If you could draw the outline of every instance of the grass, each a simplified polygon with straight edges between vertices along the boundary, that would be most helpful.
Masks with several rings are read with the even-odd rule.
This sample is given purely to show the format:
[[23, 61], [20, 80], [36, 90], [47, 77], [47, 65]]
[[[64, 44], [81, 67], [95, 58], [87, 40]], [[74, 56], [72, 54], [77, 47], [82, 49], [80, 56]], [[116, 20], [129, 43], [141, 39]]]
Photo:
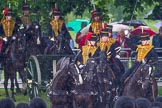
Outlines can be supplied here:
[[[29, 103], [28, 96], [25, 96], [21, 94], [17, 94], [15, 95], [16, 97], [16, 102], [15, 103], [16, 105], [21, 102]], [[46, 92], [43, 92], [41, 96], [45, 101], [47, 105], [47, 108], [50, 108], [50, 101], [46, 94]], [[5, 98], [5, 93], [4, 89], [0, 89], [0, 95], [1, 93], [0, 99]], [[162, 88], [161, 86], [158, 90], [158, 96], [162, 96]]]

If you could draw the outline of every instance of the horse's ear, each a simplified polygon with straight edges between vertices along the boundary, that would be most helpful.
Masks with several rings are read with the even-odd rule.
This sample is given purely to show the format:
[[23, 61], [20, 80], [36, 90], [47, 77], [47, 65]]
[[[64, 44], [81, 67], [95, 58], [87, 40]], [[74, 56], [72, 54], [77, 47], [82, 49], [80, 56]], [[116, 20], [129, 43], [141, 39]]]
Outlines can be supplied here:
[[92, 56], [92, 54], [90, 52], [88, 56], [90, 59]]

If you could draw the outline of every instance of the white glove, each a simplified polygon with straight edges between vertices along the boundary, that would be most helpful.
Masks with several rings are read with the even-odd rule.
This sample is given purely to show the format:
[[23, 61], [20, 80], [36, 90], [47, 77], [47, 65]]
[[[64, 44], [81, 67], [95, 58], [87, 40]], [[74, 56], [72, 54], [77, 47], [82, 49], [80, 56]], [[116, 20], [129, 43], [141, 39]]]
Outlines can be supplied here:
[[19, 28], [20, 30], [23, 29], [24, 29], [24, 27], [22, 23]]
[[7, 41], [7, 37], [4, 37], [3, 39], [6, 43]]
[[146, 64], [146, 62], [143, 58], [142, 60], [142, 64]]
[[85, 66], [81, 64], [82, 65], [79, 65], [80, 70], [81, 69]]
[[11, 38], [14, 40], [17, 38], [14, 36]]
[[54, 37], [53, 37], [49, 40], [54, 41]]
[[120, 55], [117, 55], [114, 57], [119, 59], [120, 57]]

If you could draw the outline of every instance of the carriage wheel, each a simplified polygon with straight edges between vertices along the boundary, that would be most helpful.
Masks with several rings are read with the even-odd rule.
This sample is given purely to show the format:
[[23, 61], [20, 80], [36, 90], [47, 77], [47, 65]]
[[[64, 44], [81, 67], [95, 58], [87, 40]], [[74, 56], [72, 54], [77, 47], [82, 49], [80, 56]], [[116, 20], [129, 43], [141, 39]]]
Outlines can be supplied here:
[[29, 98], [30, 101], [32, 99], [39, 96], [39, 88], [41, 84], [41, 75], [40, 68], [38, 60], [36, 56], [31, 56], [28, 61], [27, 66], [27, 70], [26, 68], [27, 72], [27, 91]]

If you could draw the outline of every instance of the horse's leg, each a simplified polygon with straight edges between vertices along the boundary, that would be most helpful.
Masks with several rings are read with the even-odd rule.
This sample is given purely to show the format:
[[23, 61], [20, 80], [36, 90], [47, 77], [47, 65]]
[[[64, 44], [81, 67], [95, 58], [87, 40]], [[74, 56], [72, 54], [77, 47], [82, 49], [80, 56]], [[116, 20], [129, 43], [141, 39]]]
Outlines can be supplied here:
[[87, 107], [85, 108], [93, 108], [93, 97], [92, 99], [90, 95], [89, 97], [87, 97], [85, 101], [86, 101], [85, 104]]
[[[14, 79], [16, 78], [12, 77], [10, 78], [11, 82], [11, 86], [12, 98], [15, 102], [16, 100], [15, 101], [14, 89]], [[14, 76], [15, 76], [15, 75], [14, 74]]]
[[75, 97], [75, 93], [73, 96], [73, 101], [72, 99], [73, 103], [73, 108], [77, 108], [77, 99]]
[[26, 94], [26, 89], [27, 85], [25, 81], [27, 80], [25, 79], [26, 75], [23, 67], [22, 68], [18, 70], [20, 77], [22, 81], [22, 90], [23, 94]]
[[17, 75], [15, 73], [15, 81], [16, 89], [16, 93], [21, 93], [21, 89], [20, 91], [19, 85], [17, 79]]
[[4, 81], [4, 85], [6, 96], [7, 97], [9, 97], [8, 88], [7, 89], [9, 76], [6, 74], [6, 70], [4, 75], [5, 77]]

